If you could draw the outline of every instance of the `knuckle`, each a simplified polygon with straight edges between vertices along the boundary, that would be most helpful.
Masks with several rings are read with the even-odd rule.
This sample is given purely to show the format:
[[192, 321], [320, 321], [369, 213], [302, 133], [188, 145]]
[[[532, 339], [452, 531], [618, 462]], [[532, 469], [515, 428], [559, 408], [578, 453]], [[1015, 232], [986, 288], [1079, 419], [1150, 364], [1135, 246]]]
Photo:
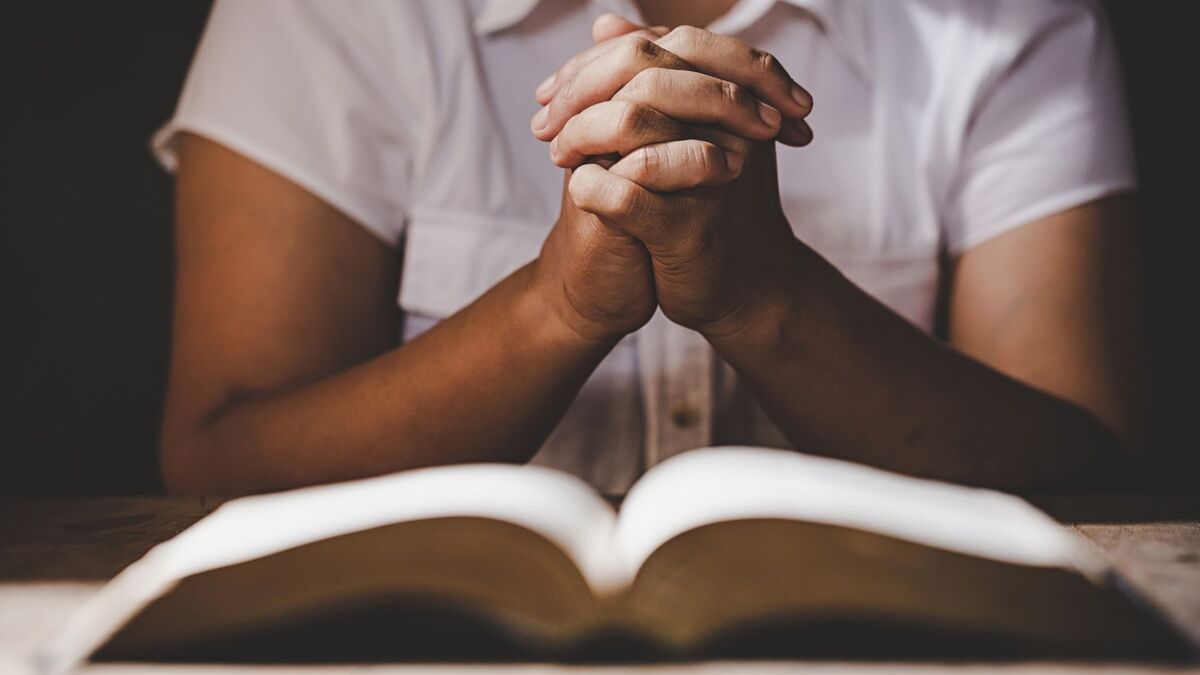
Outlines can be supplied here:
[[636, 188], [631, 184], [625, 181], [612, 181], [607, 188], [605, 198], [607, 209], [615, 218], [631, 218], [637, 215], [640, 204], [639, 196]]
[[621, 107], [616, 124], [618, 134], [625, 135], [632, 135], [637, 133], [648, 124], [651, 112], [650, 108], [644, 104], [633, 101], [624, 101], [620, 103]]
[[576, 77], [571, 77], [564, 82], [560, 88], [557, 94], [551, 102], [550, 105], [552, 112], [560, 111], [563, 107], [569, 107], [573, 104], [576, 88]]
[[651, 60], [656, 56], [659, 49], [655, 43], [643, 37], [635, 35], [626, 40], [622, 43], [620, 55], [620, 62], [627, 64], [639, 64]]
[[710, 150], [712, 148], [711, 144], [700, 142], [690, 142], [685, 145], [680, 157], [681, 169], [680, 173], [689, 177], [691, 183], [697, 183], [713, 173], [715, 166], [714, 157]]
[[696, 27], [688, 25], [682, 25], [673, 29], [668, 35], [673, 39], [688, 44], [696, 44], [700, 42], [705, 31]]
[[721, 174], [725, 165], [725, 160], [723, 152], [711, 143], [702, 142], [697, 144], [694, 150], [696, 156], [696, 160], [699, 164], [701, 169], [700, 173], [704, 176], [709, 176]]
[[755, 48], [751, 48], [750, 53], [752, 66], [757, 75], [764, 76], [771, 76], [780, 72], [782, 66], [774, 55], [766, 51]]
[[580, 70], [583, 66], [584, 62], [582, 54], [577, 54], [569, 59], [554, 72], [555, 79], [559, 82], [563, 82], [564, 78], [568, 78]]
[[643, 69], [632, 77], [619, 93], [621, 98], [644, 99], [650, 95], [658, 85], [658, 81], [659, 75], [654, 72], [660, 69], [655, 68]]
[[721, 97], [729, 107], [737, 108], [749, 104], [749, 96], [745, 90], [739, 85], [735, 83], [726, 81], [722, 81], [719, 85]]
[[668, 74], [667, 70], [661, 67], [655, 66], [642, 70], [635, 76], [633, 81], [637, 81], [647, 91], [651, 91], [662, 86]]
[[661, 150], [654, 146], [646, 146], [635, 151], [632, 156], [631, 179], [640, 183], [650, 179], [657, 175], [662, 170], [664, 163]]
[[690, 183], [695, 183], [698, 174], [703, 170], [703, 165], [704, 159], [696, 143], [686, 143], [681, 148], [679, 154], [679, 169], [678, 173]]

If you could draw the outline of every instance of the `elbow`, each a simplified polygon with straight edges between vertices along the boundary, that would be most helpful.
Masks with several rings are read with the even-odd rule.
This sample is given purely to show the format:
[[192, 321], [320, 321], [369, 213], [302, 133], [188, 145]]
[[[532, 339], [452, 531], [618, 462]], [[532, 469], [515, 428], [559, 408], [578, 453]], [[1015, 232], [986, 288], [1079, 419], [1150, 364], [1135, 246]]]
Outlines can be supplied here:
[[1097, 422], [1108, 434], [1107, 443], [1095, 443], [1099, 450], [1097, 459], [1103, 474], [1103, 482], [1100, 487], [1105, 489], [1134, 490], [1152, 489], [1157, 481], [1156, 471], [1152, 460], [1151, 449], [1148, 436], [1144, 434], [1126, 433], [1122, 430], [1098, 420]]
[[159, 453], [160, 473], [166, 492], [172, 495], [200, 495], [212, 493], [214, 487], [207, 478], [199, 460], [202, 454], [198, 449], [199, 441], [197, 433], [180, 433], [164, 433], [160, 441]]
[[1070, 434], [1070, 438], [1059, 438], [1058, 448], [1074, 446], [1076, 450], [1071, 477], [1075, 480], [1064, 480], [1054, 486], [1057, 490], [1071, 492], [1146, 489], [1153, 481], [1153, 473], [1148, 458], [1145, 436], [1131, 432], [1131, 428], [1108, 416], [1103, 416], [1077, 406], [1077, 424], [1062, 424], [1060, 430]]
[[1098, 487], [1106, 489], [1145, 489], [1152, 486], [1156, 478], [1151, 456], [1152, 446], [1144, 409], [1131, 407], [1081, 407], [1093, 430], [1090, 446], [1093, 450], [1090, 459], [1098, 468], [1102, 483]]

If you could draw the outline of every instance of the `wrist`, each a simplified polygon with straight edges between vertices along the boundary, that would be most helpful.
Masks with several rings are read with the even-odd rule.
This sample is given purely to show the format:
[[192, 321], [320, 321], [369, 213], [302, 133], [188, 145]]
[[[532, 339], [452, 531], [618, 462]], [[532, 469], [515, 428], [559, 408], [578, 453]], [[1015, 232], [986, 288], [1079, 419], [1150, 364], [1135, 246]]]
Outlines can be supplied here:
[[697, 329], [723, 357], [732, 364], [751, 358], [775, 359], [800, 348], [804, 332], [800, 329], [809, 313], [807, 300], [813, 293], [815, 278], [827, 264], [815, 251], [793, 238], [787, 255], [781, 257], [779, 269], [769, 277], [774, 281], [752, 295], [752, 300], [742, 304], [737, 311], [719, 321]]
[[521, 314], [525, 317], [527, 325], [533, 326], [555, 344], [582, 351], [608, 351], [625, 336], [625, 332], [601, 325], [587, 319], [572, 304], [560, 277], [549, 270], [540, 256], [524, 268], [524, 283], [522, 287]]

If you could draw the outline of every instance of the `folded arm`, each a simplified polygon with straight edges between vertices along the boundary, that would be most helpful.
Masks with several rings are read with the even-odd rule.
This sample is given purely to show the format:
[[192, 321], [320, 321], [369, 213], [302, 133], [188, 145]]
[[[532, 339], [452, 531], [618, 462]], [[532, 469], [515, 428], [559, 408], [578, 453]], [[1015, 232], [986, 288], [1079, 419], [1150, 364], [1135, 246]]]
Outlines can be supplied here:
[[472, 461], [524, 461], [534, 453], [614, 340], [587, 338], [555, 318], [535, 261], [508, 277], [471, 305], [400, 348], [396, 348], [398, 254], [342, 214], [289, 181], [206, 139], [184, 136], [177, 182], [177, 281], [170, 378], [162, 439], [163, 472], [168, 489], [175, 492], [248, 493], [365, 476], [414, 467]]
[[[632, 128], [605, 141], [589, 136], [584, 154], [620, 153], [622, 158], [606, 169], [590, 165], [577, 170], [571, 196], [580, 207], [643, 242], [651, 255], [657, 299], [668, 318], [701, 332], [752, 387], [764, 407], [797, 448], [929, 477], [1013, 489], [1088, 487], [1130, 480], [1142, 469], [1146, 442], [1139, 282], [1135, 267], [1137, 224], [1131, 196], [1112, 197], [1030, 223], [971, 249], [952, 263], [949, 345], [926, 334], [858, 288], [795, 236], [780, 207], [773, 143], [740, 127], [692, 131], [740, 157], [738, 177], [674, 182], [661, 179], [663, 166], [678, 174], [705, 161], [701, 152], [672, 152], [681, 142]], [[727, 103], [729, 87], [704, 87], [689, 67], [719, 76], [725, 61], [706, 64], [697, 43], [738, 48], [727, 39], [690, 28], [656, 39], [694, 60], [655, 73], [656, 87], [643, 87], [627, 69], [569, 63], [547, 88], [549, 125], [534, 123], [535, 135], [552, 140], [551, 157], [560, 162], [573, 160], [572, 148], [582, 144], [572, 122], [600, 116], [608, 98], [673, 116]], [[579, 112], [558, 99], [557, 91], [592, 106]], [[650, 137], [649, 144], [630, 150], [628, 139]], [[563, 79], [564, 69], [574, 74], [569, 86]], [[574, 117], [555, 124], [569, 108]]]
[[1131, 196], [1097, 201], [1024, 226], [970, 250], [955, 262], [950, 299], [950, 344], [944, 344], [914, 327], [814, 256], [795, 277], [790, 301], [739, 332], [713, 339], [714, 346], [749, 381], [767, 410], [797, 447], [924, 476], [1009, 489], [1085, 489], [1136, 481], [1143, 468], [1146, 442], [1142, 358], [1136, 277], [1130, 264], [1136, 224]]
[[[642, 242], [578, 208], [566, 194], [574, 173], [566, 171], [562, 209], [537, 259], [497, 284], [472, 304], [401, 347], [395, 347], [397, 254], [348, 218], [298, 186], [215, 143], [192, 135], [182, 139], [177, 189], [177, 289], [170, 379], [162, 442], [163, 471], [169, 490], [193, 492], [253, 492], [358, 477], [429, 465], [476, 461], [524, 461], [533, 455], [567, 408], [582, 384], [616, 342], [645, 323], [657, 307], [649, 255]], [[703, 121], [772, 138], [777, 132], [799, 144], [811, 138], [804, 124], [783, 129], [778, 112], [764, 124], [758, 98], [744, 91], [728, 104], [701, 112]], [[753, 68], [747, 51], [739, 68], [751, 92], [802, 113], [808, 112], [780, 67]], [[667, 63], [669, 53], [626, 35], [593, 56], [623, 55], [637, 71]], [[626, 113], [573, 128], [581, 145], [598, 129], [620, 134], [648, 119], [649, 107], [624, 105]], [[641, 138], [642, 143], [686, 137], [685, 128], [658, 114], [659, 126]], [[727, 181], [738, 172], [722, 163], [712, 176], [705, 164], [690, 163], [690, 181]], [[562, 126], [581, 100], [555, 110], [549, 124]], [[646, 178], [680, 179], [669, 160]], [[684, 146], [677, 157], [696, 158], [695, 147]], [[704, 159], [723, 157], [710, 146]]]

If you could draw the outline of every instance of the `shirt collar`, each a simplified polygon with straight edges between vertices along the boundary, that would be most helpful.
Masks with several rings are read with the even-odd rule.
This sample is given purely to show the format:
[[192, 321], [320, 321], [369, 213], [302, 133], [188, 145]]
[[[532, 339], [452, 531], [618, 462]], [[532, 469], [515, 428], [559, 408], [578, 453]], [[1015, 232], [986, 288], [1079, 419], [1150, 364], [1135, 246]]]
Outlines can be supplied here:
[[830, 41], [832, 48], [866, 81], [870, 81], [867, 54], [871, 44], [867, 38], [865, 6], [861, 0], [740, 0], [728, 13], [720, 17], [709, 26], [709, 30], [721, 34], [732, 35], [749, 28], [758, 22], [779, 2], [785, 2], [806, 12], [815, 19]]
[[[745, 29], [762, 17], [776, 2], [783, 1], [806, 10], [813, 14], [822, 23], [828, 24], [835, 20], [835, 15], [839, 14], [837, 5], [845, 3], [832, 0], [740, 0], [729, 13], [721, 17], [710, 27], [714, 32], [731, 33]], [[541, 0], [486, 0], [480, 12], [474, 20], [474, 28], [477, 33], [483, 35], [494, 33], [513, 27], [531, 13]]]
[[[814, 17], [828, 35], [834, 47], [862, 77], [869, 79], [865, 53], [869, 46], [864, 30], [863, 16], [865, 8], [860, 0], [740, 0], [727, 14], [717, 19], [708, 29], [724, 34], [734, 34], [750, 27], [759, 20], [778, 2], [785, 2], [806, 11]], [[542, 0], [486, 0], [474, 21], [474, 31], [482, 36], [510, 29], [527, 17]], [[591, 0], [607, 5], [632, 4], [601, 0]], [[609, 7], [608, 11], [620, 11], [620, 7]]]

